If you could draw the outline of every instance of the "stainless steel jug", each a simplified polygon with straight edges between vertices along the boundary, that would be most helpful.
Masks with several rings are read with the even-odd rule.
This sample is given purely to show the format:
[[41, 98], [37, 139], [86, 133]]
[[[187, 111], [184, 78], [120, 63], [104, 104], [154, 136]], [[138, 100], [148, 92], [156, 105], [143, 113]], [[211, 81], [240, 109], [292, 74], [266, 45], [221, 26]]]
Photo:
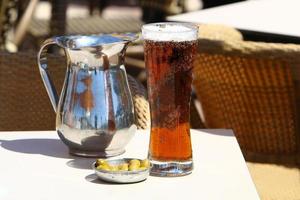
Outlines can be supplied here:
[[[119, 155], [125, 151], [124, 148], [133, 136], [137, 128], [134, 122], [134, 108], [124, 65], [124, 55], [128, 44], [136, 38], [133, 34], [115, 35], [106, 35], [88, 36], [65, 36], [50, 38], [44, 42], [38, 54], [38, 64], [41, 76], [54, 109], [56, 113], [56, 129], [61, 140], [69, 147], [70, 153], [78, 156], [99, 157], [107, 157]], [[48, 47], [52, 45], [57, 45], [63, 49], [66, 55], [67, 61], [67, 67], [64, 84], [59, 98], [49, 75], [46, 55]]]

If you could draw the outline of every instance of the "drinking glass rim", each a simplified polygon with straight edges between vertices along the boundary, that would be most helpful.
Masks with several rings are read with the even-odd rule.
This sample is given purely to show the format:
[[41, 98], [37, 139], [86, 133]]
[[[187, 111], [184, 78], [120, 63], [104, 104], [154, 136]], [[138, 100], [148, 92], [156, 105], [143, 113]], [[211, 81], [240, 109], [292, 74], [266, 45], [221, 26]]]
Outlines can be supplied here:
[[[181, 33], [194, 32], [198, 32], [198, 28], [197, 24], [188, 22], [158, 22], [156, 23], [152, 23], [146, 24], [142, 26], [142, 31], [153, 32], [170, 33]], [[176, 26], [174, 25], [182, 26], [188, 28], [188, 30], [172, 31], [174, 30], [170, 31], [158, 30], [149, 29], [150, 26], [156, 26], [158, 25], [169, 25]]]

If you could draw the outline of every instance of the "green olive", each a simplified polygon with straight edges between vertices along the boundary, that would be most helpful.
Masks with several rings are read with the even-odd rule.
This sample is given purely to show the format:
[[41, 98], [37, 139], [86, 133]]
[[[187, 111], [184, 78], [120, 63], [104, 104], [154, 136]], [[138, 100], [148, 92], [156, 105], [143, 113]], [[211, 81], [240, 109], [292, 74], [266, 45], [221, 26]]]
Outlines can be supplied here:
[[146, 167], [140, 167], [139, 170], [146, 170], [148, 168]]
[[108, 164], [106, 160], [102, 159], [97, 159], [96, 164], [96, 166], [103, 165], [107, 165]]
[[119, 165], [119, 170], [128, 171], [129, 165], [128, 163], [124, 163]]
[[141, 164], [139, 160], [135, 159], [131, 160], [130, 159], [129, 165], [131, 166], [132, 165], [136, 165], [134, 166], [140, 167]]
[[106, 164], [102, 165], [97, 166], [97, 169], [109, 171], [111, 170], [110, 166]]
[[139, 169], [139, 166], [137, 165], [129, 165], [129, 171], [134, 171]]
[[147, 159], [145, 159], [141, 161], [141, 163], [140, 167], [142, 167], [149, 168], [150, 164], [149, 160]]
[[96, 168], [100, 170], [113, 171], [129, 171], [144, 170], [150, 167], [150, 163], [148, 159], [145, 159], [141, 161], [137, 159], [133, 159], [128, 162], [130, 163], [124, 163], [117, 165], [109, 165], [109, 164], [106, 160], [102, 159], [97, 159], [96, 164]]
[[118, 171], [119, 167], [118, 169], [118, 166], [110, 166], [110, 170], [113, 171]]

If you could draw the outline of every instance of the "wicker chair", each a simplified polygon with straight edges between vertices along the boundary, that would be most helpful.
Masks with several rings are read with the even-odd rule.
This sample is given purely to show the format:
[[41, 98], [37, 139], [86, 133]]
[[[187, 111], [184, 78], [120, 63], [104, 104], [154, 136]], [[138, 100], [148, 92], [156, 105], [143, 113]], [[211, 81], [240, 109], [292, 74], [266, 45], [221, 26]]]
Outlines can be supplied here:
[[[36, 61], [36, 53], [18, 53], [14, 54], [1, 52], [0, 55], [0, 67], [1, 71], [0, 76], [0, 131], [8, 131], [12, 130], [16, 131], [20, 130], [24, 131], [29, 130], [51, 130], [55, 129], [55, 114], [52, 108], [45, 89], [41, 80]], [[137, 126], [142, 129], [147, 128], [150, 122], [149, 108], [144, 87], [134, 79], [132, 77], [128, 76], [130, 88], [132, 92], [135, 109]], [[50, 73], [53, 75], [55, 87], [60, 90], [63, 83], [66, 68], [64, 58], [59, 56], [49, 56]]]
[[[300, 94], [300, 46], [292, 44], [280, 44], [244, 41], [234, 37], [219, 38], [215, 36], [205, 37], [200, 36], [196, 64], [194, 71], [194, 85], [203, 110], [203, 122], [207, 128], [226, 128], [233, 129], [247, 161], [249, 169], [262, 199], [300, 199], [300, 132], [299, 128]], [[220, 35], [227, 28], [222, 28], [215, 34]], [[239, 35], [239, 32], [235, 31], [235, 35]]]

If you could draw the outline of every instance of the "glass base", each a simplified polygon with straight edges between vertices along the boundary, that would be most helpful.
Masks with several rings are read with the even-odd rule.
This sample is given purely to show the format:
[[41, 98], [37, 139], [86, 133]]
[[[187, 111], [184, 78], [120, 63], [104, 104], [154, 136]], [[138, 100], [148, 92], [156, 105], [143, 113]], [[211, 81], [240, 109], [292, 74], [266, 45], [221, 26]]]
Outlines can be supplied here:
[[100, 151], [102, 152], [94, 151], [86, 151], [77, 149], [69, 148], [69, 153], [72, 155], [84, 157], [91, 157], [104, 158], [116, 156], [123, 154], [126, 151], [123, 149], [116, 151], [104, 151], [106, 152]]
[[172, 177], [183, 176], [187, 175], [191, 173], [193, 169], [193, 162], [192, 160], [186, 161], [165, 161], [165, 162], [153, 160], [150, 159], [151, 166], [150, 175], [154, 176], [167, 177]]

